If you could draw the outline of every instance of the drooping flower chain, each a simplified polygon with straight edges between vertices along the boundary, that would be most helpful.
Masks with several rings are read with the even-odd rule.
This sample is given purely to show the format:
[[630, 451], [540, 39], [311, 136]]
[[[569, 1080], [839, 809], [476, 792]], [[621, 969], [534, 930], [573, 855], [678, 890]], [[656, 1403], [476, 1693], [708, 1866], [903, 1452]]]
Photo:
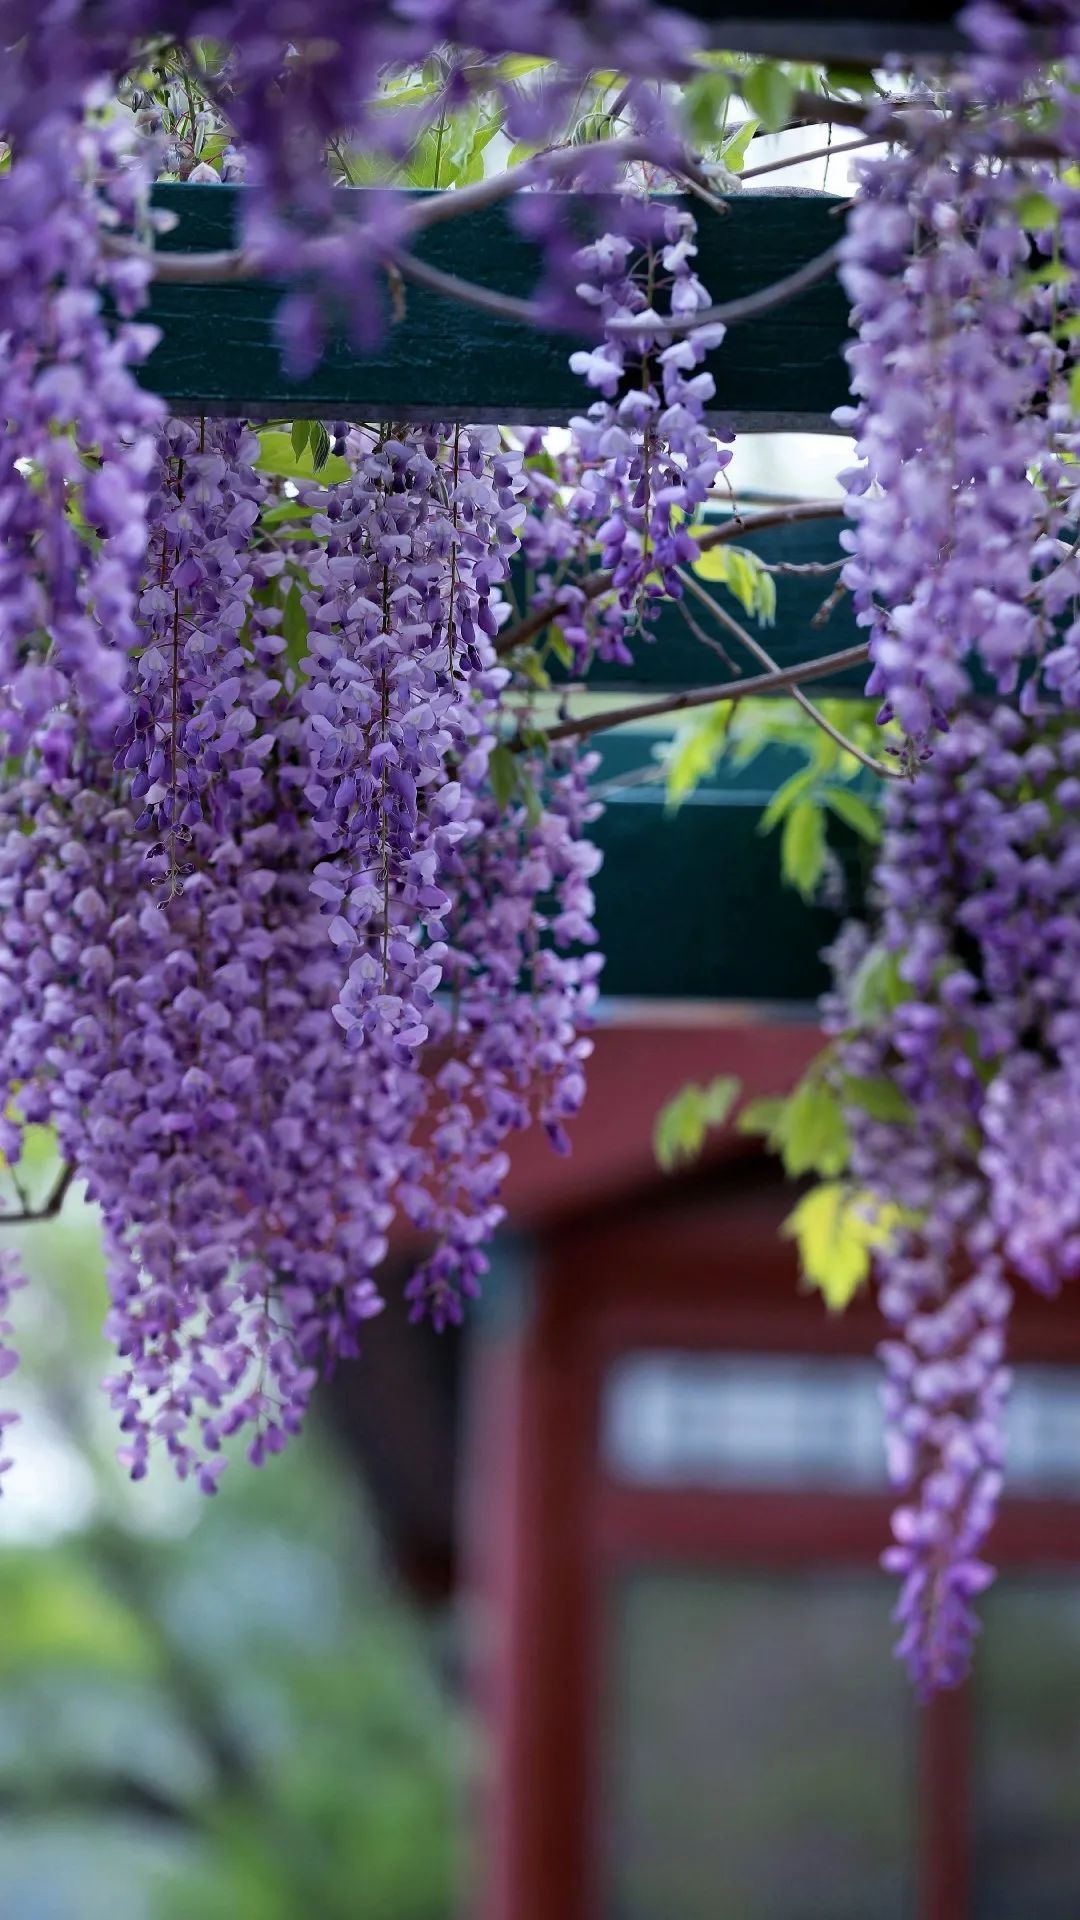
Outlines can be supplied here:
[[[886, 1079], [902, 1097], [902, 1117], [886, 1121], [851, 1100], [852, 1174], [876, 1199], [901, 1209], [901, 1224], [879, 1255], [881, 1307], [896, 1333], [883, 1347], [892, 1475], [904, 1495], [887, 1564], [903, 1576], [901, 1648], [923, 1690], [956, 1683], [967, 1670], [976, 1623], [972, 1600], [991, 1575], [981, 1556], [1001, 1485], [1006, 1323], [1016, 1282], [1050, 1293], [1080, 1273], [1080, 1191], [1074, 1156], [1080, 1107], [1080, 734], [1070, 722], [1027, 721], [1003, 705], [986, 718], [963, 715], [912, 784], [894, 789], [875, 883], [881, 947], [867, 954], [865, 935], [853, 929], [838, 949], [841, 992], [831, 1020], [844, 1034], [837, 1062], [840, 1091]], [[869, 968], [883, 958], [899, 985], [866, 1019], [857, 1015]]]

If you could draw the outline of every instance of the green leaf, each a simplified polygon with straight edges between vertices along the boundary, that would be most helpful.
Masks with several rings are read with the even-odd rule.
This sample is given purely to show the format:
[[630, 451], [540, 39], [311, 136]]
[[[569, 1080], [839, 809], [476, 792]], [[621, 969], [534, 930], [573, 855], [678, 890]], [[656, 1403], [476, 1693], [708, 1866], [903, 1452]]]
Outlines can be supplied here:
[[303, 606], [299, 582], [294, 578], [285, 597], [283, 607], [281, 631], [286, 643], [286, 657], [291, 666], [298, 669], [300, 660], [306, 651], [308, 634], [308, 621]]
[[770, 832], [810, 790], [814, 784], [816, 776], [814, 768], [802, 768], [787, 778], [773, 794], [761, 817], [758, 830], [762, 834]]
[[654, 1125], [654, 1148], [657, 1162], [665, 1172], [670, 1172], [678, 1165], [693, 1160], [700, 1154], [708, 1131], [723, 1124], [738, 1096], [740, 1082], [724, 1075], [705, 1086], [688, 1082], [661, 1110]]
[[872, 946], [859, 963], [852, 978], [849, 1001], [858, 1024], [873, 1025], [911, 995], [910, 990], [901, 978], [896, 956], [881, 946]]
[[880, 842], [882, 835], [882, 823], [879, 811], [863, 797], [849, 788], [828, 786], [823, 791], [823, 799], [832, 812], [869, 844], [875, 845]]
[[781, 842], [781, 865], [783, 878], [797, 889], [805, 901], [813, 897], [824, 870], [826, 854], [826, 841], [823, 809], [816, 801], [806, 798], [797, 802], [786, 817]]
[[310, 440], [313, 472], [318, 473], [324, 469], [330, 457], [332, 443], [329, 435], [321, 422], [311, 422]]
[[787, 1101], [780, 1131], [780, 1144], [786, 1170], [793, 1178], [813, 1171], [830, 1179], [847, 1168], [850, 1148], [848, 1132], [839, 1101], [832, 1089], [819, 1073], [811, 1071], [800, 1082]]
[[879, 92], [872, 74], [868, 69], [839, 66], [828, 66], [825, 73], [825, 81], [830, 92], [852, 92], [864, 96], [869, 96]]
[[[314, 480], [313, 450], [308, 442], [299, 456], [293, 450], [292, 435], [278, 429], [265, 429], [259, 434], [260, 452], [256, 465], [257, 470], [298, 482]], [[350, 469], [347, 462], [339, 456], [331, 454], [322, 467], [318, 478], [325, 485], [339, 484], [349, 478]]]
[[791, 80], [778, 63], [764, 60], [756, 64], [740, 84], [745, 99], [767, 132], [775, 132], [784, 127], [791, 114], [795, 90]]
[[557, 661], [564, 669], [569, 670], [573, 663], [573, 651], [562, 630], [559, 626], [553, 624], [546, 629], [547, 646]]
[[720, 148], [719, 161], [730, 173], [737, 174], [741, 172], [746, 160], [749, 147], [759, 130], [760, 122], [755, 118], [748, 118], [730, 139]]
[[778, 1146], [788, 1103], [782, 1096], [762, 1096], [747, 1103], [737, 1117], [736, 1128], [741, 1134], [764, 1136], [772, 1146]]
[[911, 1124], [915, 1117], [913, 1107], [893, 1080], [883, 1077], [845, 1076], [842, 1089], [845, 1104], [857, 1106], [875, 1120], [900, 1124]]
[[688, 134], [698, 148], [711, 148], [716, 145], [722, 129], [724, 110], [731, 95], [731, 84], [727, 74], [706, 70], [695, 75], [684, 90], [684, 109]]
[[803, 1277], [810, 1285], [820, 1290], [830, 1311], [842, 1311], [869, 1276], [871, 1247], [874, 1239], [873, 1225], [859, 1214], [857, 1198], [845, 1183], [829, 1182], [817, 1186], [803, 1196], [781, 1227], [785, 1237], [796, 1240]]
[[494, 798], [501, 809], [508, 807], [518, 790], [519, 774], [518, 758], [506, 744], [498, 744], [492, 752], [489, 761], [489, 779]]
[[1058, 207], [1044, 192], [1033, 190], [1020, 195], [1014, 204], [1014, 211], [1017, 222], [1025, 230], [1038, 232], [1051, 230], [1059, 224], [1060, 214]]
[[292, 425], [290, 437], [294, 455], [298, 461], [307, 447], [311, 433], [315, 423], [309, 420], [297, 420]]

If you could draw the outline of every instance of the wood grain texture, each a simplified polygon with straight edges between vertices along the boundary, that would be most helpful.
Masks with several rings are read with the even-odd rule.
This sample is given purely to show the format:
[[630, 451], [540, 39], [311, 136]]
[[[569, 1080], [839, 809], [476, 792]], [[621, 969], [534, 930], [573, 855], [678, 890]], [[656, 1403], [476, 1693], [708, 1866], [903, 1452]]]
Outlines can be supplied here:
[[[380, 307], [376, 345], [350, 344], [348, 316], [339, 316], [321, 364], [309, 380], [291, 381], [283, 371], [274, 323], [283, 288], [269, 283], [155, 287], [148, 316], [164, 333], [145, 366], [143, 379], [179, 411], [268, 417], [299, 414], [326, 418], [463, 419], [542, 424], [563, 423], [593, 397], [569, 368], [568, 355], [581, 342], [566, 334], [494, 319], [413, 286], [407, 290], [405, 319], [391, 324], [382, 273], [373, 274], [372, 298]], [[781, 309], [734, 328], [709, 363], [719, 389], [712, 416], [744, 429], [829, 429], [831, 412], [848, 398], [842, 350], [848, 331], [847, 303], [836, 279], [815, 286]], [[825, 250], [839, 237], [842, 202], [829, 195], [789, 191], [736, 194], [725, 215], [709, 213], [698, 204], [701, 276], [715, 299], [726, 301], [764, 287]], [[516, 231], [508, 208], [500, 205], [432, 228], [419, 239], [417, 254], [442, 269], [526, 298], [535, 290], [542, 270], [538, 248]], [[208, 251], [236, 244], [241, 221], [244, 187], [167, 185], [155, 189], [155, 203], [178, 216], [177, 225], [160, 243], [171, 251]], [[608, 201], [576, 197], [574, 214], [583, 236], [603, 229]], [[342, 207], [362, 222], [367, 193], [343, 188]], [[357, 338], [372, 332], [370, 312], [358, 316]]]

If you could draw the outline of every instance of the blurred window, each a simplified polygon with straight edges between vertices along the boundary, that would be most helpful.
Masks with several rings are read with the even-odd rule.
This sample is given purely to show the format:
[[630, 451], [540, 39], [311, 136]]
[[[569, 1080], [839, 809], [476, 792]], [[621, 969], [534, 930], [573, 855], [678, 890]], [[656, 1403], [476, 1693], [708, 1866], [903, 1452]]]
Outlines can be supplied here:
[[[628, 1353], [613, 1364], [605, 1384], [601, 1441], [604, 1464], [615, 1478], [640, 1485], [787, 1488], [815, 1487], [838, 1492], [880, 1488], [886, 1484], [878, 1369], [874, 1360], [778, 1355], [656, 1351]], [[1080, 1369], [1045, 1365], [1017, 1366], [1007, 1418], [1008, 1476], [1011, 1495], [1080, 1497]]]
[[913, 1911], [914, 1815], [913, 1713], [906, 1679], [891, 1656], [890, 1589], [879, 1575], [844, 1571], [751, 1577], [703, 1571], [633, 1569], [612, 1589], [610, 1631], [611, 1689], [606, 1716], [605, 1772], [607, 1857], [604, 1920], [907, 1920]]
[[1080, 1585], [1068, 1576], [1003, 1578], [983, 1601], [984, 1628], [974, 1680], [975, 1920], [1078, 1920], [1080, 1903]]

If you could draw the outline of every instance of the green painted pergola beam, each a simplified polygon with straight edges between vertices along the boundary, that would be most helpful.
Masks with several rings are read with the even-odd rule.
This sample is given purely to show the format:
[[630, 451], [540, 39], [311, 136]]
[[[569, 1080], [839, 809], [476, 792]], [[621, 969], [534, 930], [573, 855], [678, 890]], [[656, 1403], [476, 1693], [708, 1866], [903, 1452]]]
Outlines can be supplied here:
[[[383, 305], [377, 343], [362, 350], [349, 342], [349, 316], [339, 315], [322, 362], [310, 379], [291, 381], [283, 371], [274, 322], [283, 287], [265, 282], [155, 286], [148, 316], [164, 336], [146, 363], [144, 380], [179, 412], [266, 417], [469, 420], [544, 425], [563, 423], [594, 397], [567, 364], [577, 340], [569, 334], [497, 319], [415, 286], [406, 288], [404, 317], [391, 320], [383, 273], [375, 270], [372, 297]], [[718, 384], [713, 416], [742, 430], [829, 429], [831, 412], [849, 397], [842, 351], [849, 325], [846, 301], [836, 278], [823, 281], [776, 310], [734, 328], [708, 364]], [[841, 232], [843, 202], [829, 195], [792, 191], [734, 194], [724, 215], [693, 205], [699, 224], [699, 271], [715, 298], [727, 302], [777, 281], [832, 246]], [[417, 255], [441, 269], [521, 297], [533, 294], [541, 275], [540, 249], [516, 230], [509, 207], [502, 203], [428, 228], [417, 238]], [[159, 243], [169, 251], [215, 251], [238, 243], [244, 187], [167, 185], [155, 189], [155, 204], [177, 215], [177, 224]], [[604, 230], [606, 202], [579, 195], [574, 202], [583, 237]], [[342, 216], [364, 218], [366, 190], [341, 189]]]
[[816, 0], [799, 10], [785, 0], [705, 0], [670, 0], [670, 5], [701, 23], [704, 40], [712, 47], [773, 56], [789, 60], [821, 61], [846, 66], [877, 62], [890, 53], [934, 54], [951, 52], [964, 43], [957, 21], [958, 7], [949, 0], [880, 0], [873, 8], [856, 9], [849, 0]]

